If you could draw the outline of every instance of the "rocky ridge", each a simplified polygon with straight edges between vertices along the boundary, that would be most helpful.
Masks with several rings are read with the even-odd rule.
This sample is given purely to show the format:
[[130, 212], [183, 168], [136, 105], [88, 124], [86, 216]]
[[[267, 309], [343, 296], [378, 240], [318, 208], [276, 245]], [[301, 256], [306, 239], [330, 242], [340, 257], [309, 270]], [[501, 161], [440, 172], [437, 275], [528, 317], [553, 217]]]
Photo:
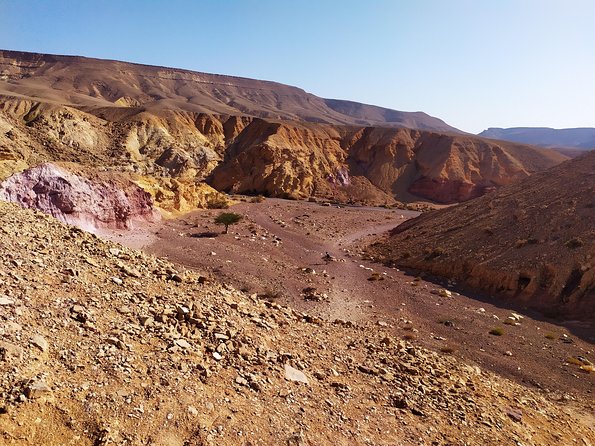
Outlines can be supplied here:
[[595, 149], [595, 128], [574, 128], [560, 129], [533, 127], [520, 127], [516, 128], [488, 128], [478, 135], [487, 138], [512, 141], [527, 144], [532, 144], [545, 147], [575, 149], [579, 151], [590, 150]]
[[154, 444], [158, 445], [249, 444], [420, 444], [500, 444], [512, 442], [529, 446], [581, 442], [587, 445], [595, 441], [591, 418], [566, 402], [548, 400], [542, 395], [475, 367], [394, 338], [387, 325], [369, 326], [340, 321], [328, 322], [236, 291], [224, 285], [215, 284], [194, 271], [180, 271], [167, 262], [96, 238], [75, 228], [62, 225], [48, 216], [0, 201], [1, 252], [0, 267], [0, 436], [6, 444]]
[[404, 112], [347, 101], [322, 99], [299, 88], [274, 82], [222, 75], [197, 72], [187, 70], [73, 56], [65, 56], [0, 50], [0, 94], [23, 95], [41, 102], [59, 103], [84, 109], [117, 107], [150, 110], [162, 110], [167, 109], [195, 113], [216, 114], [257, 117], [269, 120], [283, 120], [313, 122], [342, 125], [379, 126], [418, 128], [432, 131], [462, 133], [441, 120], [421, 112]]
[[[245, 116], [214, 115], [168, 110], [149, 111], [119, 107], [83, 109], [5, 96], [0, 105], [0, 177], [5, 177], [24, 168], [51, 161], [70, 161], [86, 166], [102, 166], [130, 175], [137, 175], [159, 184], [164, 195], [179, 195], [176, 190], [194, 191], [193, 186], [204, 180], [217, 189], [229, 192], [254, 193], [287, 198], [304, 198], [315, 197], [372, 204], [391, 204], [397, 201], [414, 201], [422, 198], [445, 203], [464, 201], [552, 166], [567, 158], [554, 152], [511, 143], [490, 142], [472, 136], [440, 134], [417, 130], [393, 128], [338, 126], [300, 122], [280, 122]], [[206, 201], [200, 189], [191, 200], [198, 203]]]

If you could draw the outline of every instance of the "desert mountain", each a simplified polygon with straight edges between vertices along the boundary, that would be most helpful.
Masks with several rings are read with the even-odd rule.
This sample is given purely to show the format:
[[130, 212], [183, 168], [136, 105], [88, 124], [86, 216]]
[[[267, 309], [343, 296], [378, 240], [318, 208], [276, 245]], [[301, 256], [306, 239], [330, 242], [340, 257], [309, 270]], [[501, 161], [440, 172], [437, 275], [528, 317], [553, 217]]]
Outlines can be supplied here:
[[53, 102], [80, 107], [141, 107], [146, 110], [167, 109], [198, 113], [234, 115], [242, 115], [277, 120], [296, 120], [300, 121], [369, 126], [389, 126], [418, 128], [432, 131], [461, 133], [439, 119], [420, 112], [409, 113], [356, 103], [323, 99], [295, 87], [273, 82], [169, 68], [73, 56], [63, 56], [0, 50], [0, 94], [21, 95], [43, 102]]
[[425, 114], [400, 112], [346, 101], [324, 100], [296, 88], [269, 82], [103, 60], [2, 51], [0, 60], [0, 179], [40, 163], [60, 161], [73, 162], [89, 167], [101, 167], [134, 176], [133, 180], [152, 194], [157, 205], [168, 210], [181, 211], [192, 209], [192, 202], [206, 202], [203, 180], [221, 191], [264, 194], [277, 197], [300, 198], [316, 197], [373, 204], [391, 204], [397, 201], [430, 200], [443, 203], [464, 201], [552, 166], [568, 158], [556, 152], [515, 143], [488, 140], [460, 133]]
[[74, 227], [63, 225], [46, 215], [0, 201], [0, 417], [1, 444], [153, 445], [182, 446], [257, 444], [317, 445], [448, 444], [495, 444], [558, 445], [561, 438], [572, 444], [593, 442], [593, 431], [581, 408], [517, 384], [446, 354], [435, 353], [395, 337], [390, 328], [369, 323], [331, 322], [236, 291], [228, 285], [212, 282], [192, 271], [183, 271], [166, 261], [101, 240]]
[[581, 150], [590, 150], [595, 149], [595, 128], [574, 128], [562, 129], [544, 128], [520, 127], [518, 128], [490, 128], [481, 132], [478, 136], [494, 139], [511, 141], [521, 143], [541, 146], [543, 147], [576, 149]]
[[578, 317], [593, 320], [595, 314], [595, 151], [581, 156], [465, 204], [427, 214], [406, 222], [394, 229], [389, 237], [374, 244], [369, 249], [383, 260], [425, 271], [461, 282], [475, 289], [508, 298], [554, 315]]

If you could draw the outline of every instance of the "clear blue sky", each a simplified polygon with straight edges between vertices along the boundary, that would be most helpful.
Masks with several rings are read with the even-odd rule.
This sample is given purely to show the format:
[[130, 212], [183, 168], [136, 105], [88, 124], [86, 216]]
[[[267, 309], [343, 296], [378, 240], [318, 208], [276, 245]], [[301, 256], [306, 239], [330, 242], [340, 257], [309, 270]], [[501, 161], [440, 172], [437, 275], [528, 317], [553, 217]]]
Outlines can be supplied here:
[[114, 59], [271, 80], [298, 86], [322, 97], [347, 99], [409, 111], [425, 111], [463, 130], [477, 132], [489, 127], [534, 126], [566, 127], [595, 126], [595, 0], [310, 0], [235, 0], [170, 1], [92, 0], [0, 0], [0, 48]]

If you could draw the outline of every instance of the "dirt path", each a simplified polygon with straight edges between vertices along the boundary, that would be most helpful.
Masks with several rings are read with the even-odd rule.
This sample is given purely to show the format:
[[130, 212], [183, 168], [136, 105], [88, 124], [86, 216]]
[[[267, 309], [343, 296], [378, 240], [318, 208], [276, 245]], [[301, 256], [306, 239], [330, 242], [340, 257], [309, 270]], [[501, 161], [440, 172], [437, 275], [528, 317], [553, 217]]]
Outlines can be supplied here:
[[[592, 401], [595, 374], [587, 374], [566, 360], [580, 355], [595, 362], [593, 341], [586, 341], [592, 326], [581, 324], [564, 327], [542, 319], [538, 315], [519, 308], [504, 308], [505, 302], [479, 300], [470, 295], [458, 295], [453, 288], [451, 298], [437, 295], [442, 286], [369, 261], [357, 247], [356, 240], [385, 231], [414, 216], [416, 212], [375, 208], [324, 207], [319, 204], [268, 199], [263, 203], [241, 203], [233, 207], [233, 211], [244, 215], [244, 221], [230, 228], [230, 234], [220, 235], [221, 228], [211, 223], [218, 210], [200, 211], [175, 220], [166, 221], [153, 228], [156, 241], [145, 249], [186, 267], [196, 269], [245, 291], [292, 306], [302, 311], [334, 320], [373, 320], [391, 327], [397, 335], [412, 339], [443, 354], [454, 354], [520, 382], [547, 392], [554, 398]], [[502, 324], [514, 311], [525, 316], [517, 325]], [[503, 328], [504, 336], [489, 335], [493, 328]], [[325, 251], [333, 257], [335, 261], [324, 261]], [[572, 333], [583, 334], [582, 339]]]

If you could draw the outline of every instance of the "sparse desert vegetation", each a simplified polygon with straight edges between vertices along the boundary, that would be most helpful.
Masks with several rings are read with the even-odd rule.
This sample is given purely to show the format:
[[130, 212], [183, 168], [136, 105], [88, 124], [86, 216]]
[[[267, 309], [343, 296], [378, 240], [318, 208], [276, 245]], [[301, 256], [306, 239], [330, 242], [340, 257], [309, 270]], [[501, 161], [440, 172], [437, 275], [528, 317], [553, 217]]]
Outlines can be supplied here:
[[499, 327], [495, 327], [489, 331], [489, 335], [490, 334], [494, 336], [503, 336], [505, 332], [503, 328]]

